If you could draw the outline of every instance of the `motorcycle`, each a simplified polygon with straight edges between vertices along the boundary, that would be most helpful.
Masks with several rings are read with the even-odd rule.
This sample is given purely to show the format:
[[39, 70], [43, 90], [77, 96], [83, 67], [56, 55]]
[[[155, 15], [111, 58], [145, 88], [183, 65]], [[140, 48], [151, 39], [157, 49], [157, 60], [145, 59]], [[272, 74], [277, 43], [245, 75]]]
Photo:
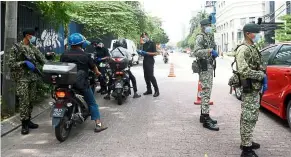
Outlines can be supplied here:
[[164, 55], [163, 60], [165, 64], [168, 63], [168, 56], [166, 55]]
[[56, 138], [61, 142], [65, 141], [68, 137], [73, 126], [83, 123], [90, 115], [90, 109], [84, 98], [79, 90], [75, 89], [73, 85], [77, 82], [77, 65], [73, 63], [49, 62], [43, 65], [43, 75], [44, 73], [43, 82], [53, 85], [54, 89], [52, 92], [52, 97], [55, 101], [49, 103], [52, 107], [51, 113], [52, 121], [52, 126], [54, 127], [55, 133]]
[[130, 81], [129, 76], [125, 69], [128, 67], [128, 60], [125, 58], [111, 58], [110, 63], [110, 67], [111, 67], [113, 71], [112, 76], [112, 84], [110, 85], [113, 90], [112, 97], [114, 97], [117, 101], [118, 105], [122, 105], [123, 100], [124, 100], [131, 94], [130, 85]]

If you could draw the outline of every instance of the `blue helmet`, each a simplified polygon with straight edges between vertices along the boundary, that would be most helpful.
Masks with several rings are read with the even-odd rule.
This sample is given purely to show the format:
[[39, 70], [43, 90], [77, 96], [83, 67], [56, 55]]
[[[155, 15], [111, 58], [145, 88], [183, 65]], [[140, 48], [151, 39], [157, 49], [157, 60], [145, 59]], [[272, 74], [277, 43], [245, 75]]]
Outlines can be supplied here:
[[78, 33], [74, 33], [70, 35], [68, 41], [69, 45], [79, 45], [84, 43], [85, 41], [86, 43], [86, 39], [82, 34]]

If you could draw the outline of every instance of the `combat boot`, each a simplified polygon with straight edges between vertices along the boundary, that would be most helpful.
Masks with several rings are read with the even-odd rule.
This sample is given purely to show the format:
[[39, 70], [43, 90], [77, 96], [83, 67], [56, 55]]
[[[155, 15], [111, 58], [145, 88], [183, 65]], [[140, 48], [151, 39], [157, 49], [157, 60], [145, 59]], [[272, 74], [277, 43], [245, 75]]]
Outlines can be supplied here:
[[39, 125], [34, 123], [31, 121], [31, 117], [29, 117], [29, 121], [28, 125], [30, 129], [36, 129], [40, 126]]
[[215, 131], [219, 131], [219, 127], [215, 126], [217, 125], [212, 123], [214, 122], [212, 122], [210, 116], [209, 118], [209, 114], [205, 114], [203, 115], [203, 119], [204, 123], [203, 121], [203, 127], [208, 129], [211, 130]]
[[24, 135], [29, 134], [29, 125], [28, 127], [29, 120], [23, 120], [22, 123], [22, 127], [21, 134]]
[[243, 150], [241, 156], [242, 157], [258, 157], [258, 155], [253, 151], [251, 147], [247, 147], [243, 146], [242, 148]]
[[[200, 119], [200, 123], [204, 123], [204, 117], [202, 113], [202, 110], [201, 112]], [[215, 120], [210, 117], [209, 117], [213, 124], [217, 124], [217, 120]]]
[[[259, 149], [260, 148], [260, 144], [253, 142], [252, 141], [252, 146], [250, 146], [252, 150], [253, 149]], [[243, 147], [244, 146], [240, 145], [240, 149], [243, 149]]]

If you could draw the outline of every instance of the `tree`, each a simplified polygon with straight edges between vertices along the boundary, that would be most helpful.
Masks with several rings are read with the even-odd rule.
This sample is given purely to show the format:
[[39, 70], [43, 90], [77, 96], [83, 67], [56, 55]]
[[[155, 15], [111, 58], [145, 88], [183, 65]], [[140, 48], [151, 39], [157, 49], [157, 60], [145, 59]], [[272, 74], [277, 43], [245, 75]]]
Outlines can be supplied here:
[[4, 46], [5, 44], [4, 53], [4, 65], [3, 86], [3, 94], [2, 101], [1, 105], [2, 115], [6, 113], [12, 115], [15, 113], [15, 83], [11, 80], [10, 75], [10, 70], [7, 64], [8, 59], [9, 55], [9, 51], [8, 51], [17, 40], [17, 14], [18, 2], [16, 1], [7, 1], [6, 4], [5, 25], [5, 31]]
[[190, 34], [186, 37], [187, 38], [183, 40], [178, 44], [183, 48], [187, 47], [194, 48], [197, 34], [201, 31], [200, 22], [200, 21], [209, 17], [209, 16], [205, 11], [201, 11], [200, 13], [199, 11], [197, 15], [192, 17], [190, 21]]
[[275, 31], [276, 32], [275, 39], [279, 41], [291, 41], [291, 15], [283, 15], [285, 16], [281, 16], [280, 19], [285, 21], [285, 24], [280, 25], [281, 27], [282, 28]]
[[70, 14], [73, 12], [78, 12], [78, 7], [71, 2], [61, 1], [38, 1], [40, 2], [35, 2], [37, 6], [41, 13], [48, 22], [49, 20], [50, 25], [56, 30], [58, 30], [62, 25], [64, 28], [64, 34], [65, 38], [68, 36], [69, 32], [68, 33], [69, 29], [68, 26], [71, 20], [71, 18]]

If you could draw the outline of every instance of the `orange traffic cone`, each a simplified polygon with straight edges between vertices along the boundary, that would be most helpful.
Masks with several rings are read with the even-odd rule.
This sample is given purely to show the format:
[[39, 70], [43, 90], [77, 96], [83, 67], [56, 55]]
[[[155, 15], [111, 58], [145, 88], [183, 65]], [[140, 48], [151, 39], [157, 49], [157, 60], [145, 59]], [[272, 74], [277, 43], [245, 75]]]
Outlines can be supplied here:
[[170, 72], [168, 76], [169, 77], [176, 77], [176, 75], [174, 73], [174, 66], [172, 62], [170, 65]]
[[[202, 88], [200, 80], [198, 83], [198, 89], [197, 96], [197, 100], [193, 103], [196, 105], [201, 105], [201, 94]], [[211, 101], [210, 100], [209, 105], [213, 105], [213, 102]]]

